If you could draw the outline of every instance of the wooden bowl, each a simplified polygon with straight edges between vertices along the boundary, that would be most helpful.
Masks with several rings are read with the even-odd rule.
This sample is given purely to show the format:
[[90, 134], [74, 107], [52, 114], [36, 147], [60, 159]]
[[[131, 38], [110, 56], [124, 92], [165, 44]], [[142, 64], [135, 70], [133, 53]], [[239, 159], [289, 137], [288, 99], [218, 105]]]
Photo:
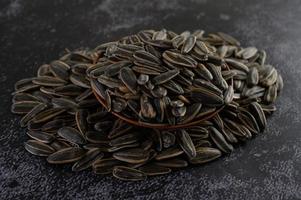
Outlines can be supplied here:
[[[193, 121], [183, 124], [178, 124], [174, 125], [166, 124], [150, 123], [136, 120], [131, 119], [124, 116], [119, 113], [115, 112], [111, 110], [110, 113], [122, 120], [126, 122], [135, 126], [164, 130], [171, 130], [181, 128], [188, 128], [186, 127], [197, 125], [204, 121], [205, 121], [211, 118], [221, 111], [225, 106], [226, 105], [222, 105], [222, 106], [218, 108], [214, 111], [203, 116], [203, 117], [196, 119]], [[94, 94], [97, 99], [101, 104], [103, 106], [106, 108], [106, 104], [104, 99], [98, 95], [96, 91], [92, 90]], [[233, 80], [231, 77], [229, 86], [233, 86]], [[227, 69], [230, 70], [228, 66], [226, 64]]]

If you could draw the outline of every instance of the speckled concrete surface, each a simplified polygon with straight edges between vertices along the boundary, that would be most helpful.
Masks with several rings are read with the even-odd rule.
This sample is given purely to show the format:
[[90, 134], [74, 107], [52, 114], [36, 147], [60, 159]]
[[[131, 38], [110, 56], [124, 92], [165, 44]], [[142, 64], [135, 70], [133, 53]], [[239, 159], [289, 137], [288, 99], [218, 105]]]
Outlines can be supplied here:
[[[301, 19], [301, 2], [297, 0], [284, 1], [280, 0], [261, 1], [219, 0], [154, 0], [150, 1], [134, 0], [97, 0], [87, 1], [79, 0], [69, 1], [55, 0], [51, 1], [31, 0], [0, 0], [0, 127], [0, 199], [173, 199], [232, 199], [236, 200], [247, 199], [301, 199], [301, 95]], [[231, 154], [207, 165], [182, 170], [169, 175], [149, 179], [145, 182], [133, 183], [122, 182], [110, 177], [95, 176], [90, 172], [71, 173], [69, 167], [53, 166], [48, 165], [45, 160], [29, 155], [22, 146], [26, 139], [25, 131], [17, 126], [19, 118], [10, 114], [9, 109], [14, 82], [21, 78], [32, 76], [40, 64], [55, 59], [66, 46], [71, 49], [81, 46], [93, 47], [102, 42], [112, 40], [145, 28], [159, 29], [163, 27], [177, 31], [201, 28], [209, 31], [223, 31], [234, 35], [246, 45], [253, 45], [266, 50], [269, 56], [268, 61], [277, 67], [284, 77], [285, 83], [284, 91], [277, 103], [278, 110], [268, 121], [268, 128], [264, 133], [237, 149]]]

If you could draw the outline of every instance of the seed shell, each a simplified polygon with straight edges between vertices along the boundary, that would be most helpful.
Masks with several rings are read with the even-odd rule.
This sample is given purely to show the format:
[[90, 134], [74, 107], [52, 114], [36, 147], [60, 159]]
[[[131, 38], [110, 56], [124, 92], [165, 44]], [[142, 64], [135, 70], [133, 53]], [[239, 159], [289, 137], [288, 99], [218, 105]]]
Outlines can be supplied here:
[[85, 152], [85, 150], [79, 147], [67, 147], [69, 148], [62, 149], [54, 153], [53, 153], [47, 157], [47, 161], [52, 164], [62, 164], [71, 163], [75, 161], [79, 160], [84, 156]]

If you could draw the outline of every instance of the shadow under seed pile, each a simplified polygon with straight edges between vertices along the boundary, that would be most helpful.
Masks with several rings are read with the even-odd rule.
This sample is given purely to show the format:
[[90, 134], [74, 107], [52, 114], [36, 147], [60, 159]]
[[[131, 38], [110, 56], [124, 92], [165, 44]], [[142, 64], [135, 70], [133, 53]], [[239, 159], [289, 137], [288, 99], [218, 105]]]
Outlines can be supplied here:
[[[192, 33], [188, 31], [178, 34], [164, 29], [160, 31], [149, 30], [141, 31], [135, 35], [125, 37], [118, 41], [103, 44], [93, 49], [79, 50], [68, 52], [59, 59], [39, 67], [36, 77], [22, 79], [16, 83], [11, 112], [23, 115], [19, 125], [27, 127], [29, 139], [25, 144], [26, 150], [34, 155], [46, 157], [48, 162], [54, 164], [72, 164], [72, 171], [80, 171], [92, 167], [95, 174], [113, 174], [116, 178], [133, 181], [142, 180], [149, 176], [166, 174], [174, 170], [186, 167], [191, 164], [202, 164], [216, 159], [225, 153], [230, 153], [233, 149], [233, 145], [246, 140], [263, 131], [266, 126], [266, 117], [276, 110], [274, 103], [283, 86], [283, 82], [281, 76], [274, 67], [265, 63], [266, 52], [253, 47], [242, 48], [237, 40], [227, 34], [221, 33], [204, 35], [204, 31], [198, 30]], [[211, 118], [196, 125], [181, 129], [171, 130], [146, 129], [129, 124], [115, 117], [110, 111], [116, 112], [128, 118], [134, 119], [142, 123], [152, 123], [173, 125], [187, 123], [213, 112], [222, 106], [222, 110]], [[92, 89], [105, 101], [104, 107], [99, 103], [93, 94]]]

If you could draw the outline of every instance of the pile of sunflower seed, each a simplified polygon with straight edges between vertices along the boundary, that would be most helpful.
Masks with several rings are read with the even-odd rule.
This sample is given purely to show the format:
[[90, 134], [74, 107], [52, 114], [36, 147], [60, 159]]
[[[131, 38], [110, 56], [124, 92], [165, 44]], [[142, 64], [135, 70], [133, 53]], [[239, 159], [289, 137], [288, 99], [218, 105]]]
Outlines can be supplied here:
[[[224, 33], [209, 34], [205, 35], [204, 31], [198, 30], [192, 33], [187, 31], [180, 34], [165, 30], [158, 31], [146, 30], [117, 41], [103, 44], [93, 49], [69, 51], [59, 59], [40, 66], [35, 77], [22, 79], [15, 84], [15, 90], [11, 109], [13, 113], [24, 115], [20, 121], [20, 125], [27, 128], [27, 134], [30, 138], [25, 144], [25, 149], [32, 154], [45, 157], [50, 164], [72, 164], [72, 171], [79, 171], [91, 168], [95, 174], [112, 174], [117, 178], [130, 181], [143, 180], [148, 176], [161, 175], [191, 165], [207, 163], [231, 152], [236, 145], [263, 131], [266, 126], [266, 117], [276, 110], [274, 103], [283, 86], [283, 82], [281, 76], [274, 67], [265, 63], [266, 52], [253, 47], [242, 48], [236, 39]], [[118, 112], [125, 116], [142, 122], [153, 123], [180, 124], [194, 120], [216, 110], [219, 106], [223, 106], [222, 110], [211, 118], [193, 126], [174, 130], [147, 129], [131, 125], [115, 117], [110, 111]], [[94, 96], [92, 89], [105, 100], [105, 106], [101, 105]]]
[[[199, 34], [196, 36], [186, 32], [180, 35], [164, 30], [156, 32], [152, 31], [142, 31], [135, 35], [121, 39], [120, 41], [103, 44], [95, 48], [99, 52], [103, 52], [104, 56], [89, 71], [89, 76], [100, 84], [102, 89], [100, 93], [101, 98], [105, 100], [105, 105], [108, 111], [112, 110], [127, 117], [150, 123], [184, 124], [201, 117], [210, 111], [213, 112], [217, 107], [231, 102], [233, 95], [233, 87], [228, 84], [227, 80], [232, 80], [230, 76], [222, 76], [222, 73], [227, 73], [227, 62], [223, 63], [217, 59], [216, 48], [202, 40]], [[235, 60], [229, 59], [230, 64], [237, 65]]]

